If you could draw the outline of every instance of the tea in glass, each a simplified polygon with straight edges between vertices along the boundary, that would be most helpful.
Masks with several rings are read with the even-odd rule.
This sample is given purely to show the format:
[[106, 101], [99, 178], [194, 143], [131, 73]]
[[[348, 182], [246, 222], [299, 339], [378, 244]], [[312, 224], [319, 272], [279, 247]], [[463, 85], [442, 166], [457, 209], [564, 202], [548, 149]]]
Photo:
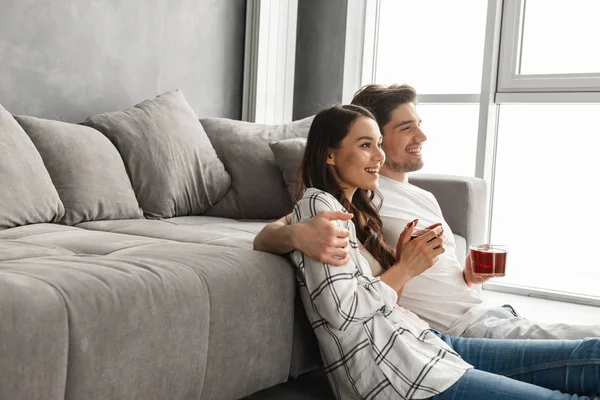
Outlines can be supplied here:
[[507, 252], [507, 246], [486, 244], [479, 245], [470, 245], [470, 255], [472, 268], [474, 276], [499, 277], [505, 276]]

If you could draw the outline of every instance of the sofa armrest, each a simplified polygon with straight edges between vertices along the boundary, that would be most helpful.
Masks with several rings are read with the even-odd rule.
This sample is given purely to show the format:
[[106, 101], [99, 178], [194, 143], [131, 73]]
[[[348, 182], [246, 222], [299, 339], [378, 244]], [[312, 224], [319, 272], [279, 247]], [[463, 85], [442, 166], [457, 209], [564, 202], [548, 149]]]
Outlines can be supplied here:
[[432, 193], [439, 202], [444, 218], [454, 233], [465, 238], [467, 245], [485, 242], [485, 231], [487, 196], [486, 184], [483, 179], [471, 177], [418, 173], [410, 175], [410, 183]]

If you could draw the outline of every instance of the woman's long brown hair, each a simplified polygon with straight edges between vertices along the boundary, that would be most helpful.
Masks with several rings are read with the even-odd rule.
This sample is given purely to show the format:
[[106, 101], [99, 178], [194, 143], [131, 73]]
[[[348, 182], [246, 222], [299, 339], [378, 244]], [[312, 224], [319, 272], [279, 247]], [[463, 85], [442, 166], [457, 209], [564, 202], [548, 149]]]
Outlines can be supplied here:
[[394, 251], [383, 240], [382, 223], [378, 213], [379, 207], [374, 207], [373, 200], [376, 195], [381, 201], [381, 194], [376, 191], [370, 191], [358, 188], [355, 193], [350, 203], [345, 196], [338, 180], [334, 174], [333, 167], [326, 163], [330, 148], [336, 149], [340, 147], [342, 141], [349, 132], [353, 124], [360, 118], [368, 118], [375, 119], [372, 113], [363, 107], [352, 105], [334, 105], [319, 112], [315, 117], [311, 125], [303, 158], [299, 171], [299, 175], [302, 184], [298, 186], [301, 191], [305, 188], [315, 188], [328, 192], [338, 200], [348, 212], [352, 213], [358, 239], [380, 264], [385, 269], [389, 268], [395, 261]]

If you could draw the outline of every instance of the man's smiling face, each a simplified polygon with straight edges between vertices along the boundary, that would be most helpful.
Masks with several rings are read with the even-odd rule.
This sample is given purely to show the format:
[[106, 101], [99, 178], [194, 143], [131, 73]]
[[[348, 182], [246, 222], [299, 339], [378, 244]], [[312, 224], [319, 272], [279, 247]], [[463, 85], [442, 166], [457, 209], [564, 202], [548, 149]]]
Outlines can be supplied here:
[[419, 170], [423, 167], [423, 163], [421, 151], [422, 143], [428, 139], [420, 128], [421, 121], [416, 111], [416, 106], [412, 103], [407, 103], [399, 106], [392, 111], [390, 120], [383, 128], [383, 149], [386, 155], [385, 167], [392, 173], [405, 173]]

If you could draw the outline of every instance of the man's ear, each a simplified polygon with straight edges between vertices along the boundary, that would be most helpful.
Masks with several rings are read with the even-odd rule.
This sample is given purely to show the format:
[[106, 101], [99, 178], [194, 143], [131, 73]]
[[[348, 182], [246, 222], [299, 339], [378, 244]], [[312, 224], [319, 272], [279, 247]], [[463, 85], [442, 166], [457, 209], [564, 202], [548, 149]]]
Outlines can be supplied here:
[[327, 165], [335, 166], [335, 160], [333, 152], [331, 148], [329, 149], [328, 150], [327, 157], [326, 161]]

